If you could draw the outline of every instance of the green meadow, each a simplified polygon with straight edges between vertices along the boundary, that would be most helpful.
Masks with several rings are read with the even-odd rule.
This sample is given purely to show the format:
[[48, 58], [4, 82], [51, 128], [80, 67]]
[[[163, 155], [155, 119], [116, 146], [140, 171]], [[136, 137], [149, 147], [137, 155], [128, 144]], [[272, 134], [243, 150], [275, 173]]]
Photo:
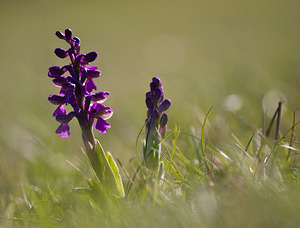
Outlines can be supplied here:
[[[173, 1], [116, 0], [110, 1], [0, 0], [0, 66], [1, 70], [0, 101], [0, 227], [295, 227], [299, 224], [300, 186], [299, 127], [297, 123], [300, 119], [300, 51], [299, 2], [294, 0], [212, 1], [199, 0]], [[114, 109], [114, 115], [108, 121], [112, 127], [105, 135], [94, 130], [95, 136], [101, 143], [105, 151], [109, 151], [117, 161], [126, 193], [125, 198], [114, 197], [111, 201], [95, 206], [90, 199], [77, 193], [75, 189], [79, 187], [89, 188], [86, 178], [93, 177], [82, 152], [83, 145], [80, 127], [75, 119], [70, 123], [71, 133], [69, 138], [61, 138], [54, 132], [59, 124], [52, 115], [56, 107], [47, 101], [48, 96], [59, 92], [47, 75], [50, 66], [64, 66], [69, 61], [57, 58], [54, 53], [55, 48], [69, 48], [54, 35], [57, 30], [63, 31], [69, 27], [81, 40], [81, 53], [98, 52], [98, 58], [93, 64], [101, 70], [101, 78], [94, 79], [99, 91], [109, 91], [110, 96], [104, 104]], [[147, 179], [139, 171], [139, 163], [145, 131], [143, 127], [147, 114], [145, 96], [153, 76], [161, 78], [165, 94], [173, 103], [168, 111], [168, 136], [161, 143], [166, 176], [155, 186], [147, 185]]]

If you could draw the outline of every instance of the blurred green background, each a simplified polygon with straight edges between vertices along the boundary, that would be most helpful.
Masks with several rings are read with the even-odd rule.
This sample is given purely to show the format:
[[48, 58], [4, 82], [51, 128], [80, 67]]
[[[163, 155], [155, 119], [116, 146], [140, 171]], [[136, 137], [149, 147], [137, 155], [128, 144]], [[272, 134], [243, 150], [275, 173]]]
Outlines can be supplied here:
[[68, 159], [75, 163], [84, 162], [80, 149], [82, 145], [79, 127], [75, 119], [71, 124], [71, 136], [67, 139], [60, 138], [54, 132], [58, 124], [52, 116], [55, 107], [47, 101], [47, 95], [58, 92], [47, 75], [50, 66], [67, 64], [65, 60], [58, 59], [53, 52], [56, 47], [68, 48], [66, 44], [55, 36], [55, 31], [71, 28], [74, 35], [81, 39], [83, 53], [98, 51], [99, 57], [94, 64], [102, 71], [102, 76], [96, 82], [99, 90], [108, 90], [111, 95], [106, 104], [115, 110], [115, 114], [110, 120], [112, 127], [106, 135], [96, 134], [96, 138], [100, 139], [105, 149], [110, 151], [125, 163], [135, 155], [135, 140], [146, 116], [145, 95], [152, 77], [157, 76], [161, 78], [165, 91], [165, 96], [172, 100], [172, 105], [169, 111], [171, 130], [177, 123], [185, 131], [190, 131], [191, 127], [201, 129], [201, 113], [206, 113], [211, 106], [215, 107], [212, 118], [220, 118], [224, 104], [236, 110], [257, 125], [261, 124], [261, 102], [262, 94], [268, 94], [270, 98], [265, 104], [276, 103], [269, 109], [274, 112], [278, 99], [284, 99], [291, 127], [292, 109], [299, 106], [300, 51], [299, 0], [256, 0], [248, 1], [230, 0], [226, 1], [216, 0], [211, 1], [195, 0], [126, 1], [30, 0], [0, 0], [0, 7], [0, 64], [1, 72], [0, 95], [0, 131], [1, 179], [3, 185], [18, 181], [26, 166], [34, 170], [36, 156], [43, 156], [56, 165], [68, 166], [64, 160]]

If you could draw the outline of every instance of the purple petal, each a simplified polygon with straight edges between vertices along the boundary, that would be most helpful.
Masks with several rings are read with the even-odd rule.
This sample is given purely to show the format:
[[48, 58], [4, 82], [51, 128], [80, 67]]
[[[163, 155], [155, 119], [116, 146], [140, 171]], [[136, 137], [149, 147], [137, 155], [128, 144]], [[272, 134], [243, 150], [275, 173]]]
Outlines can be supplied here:
[[98, 78], [101, 74], [102, 73], [98, 70], [88, 70], [87, 72], [87, 76], [90, 78]]
[[110, 118], [113, 114], [114, 112], [111, 108], [103, 106], [105, 107], [101, 109], [96, 112], [93, 116], [97, 118], [99, 118], [99, 117], [105, 120]]
[[108, 132], [107, 128], [111, 128], [111, 125], [107, 122], [101, 118], [98, 118], [97, 122], [95, 126], [96, 129], [102, 134], [106, 133], [107, 132]]
[[74, 112], [71, 112], [67, 115], [58, 113], [55, 117], [56, 117], [56, 121], [60, 122], [62, 124], [67, 124], [71, 121], [74, 116]]
[[70, 133], [70, 128], [68, 124], [62, 124], [56, 129], [55, 133], [58, 134], [60, 134], [60, 137], [69, 137]]
[[75, 90], [75, 84], [74, 84], [70, 82], [67, 82], [62, 84], [62, 89], [67, 90], [75, 91], [73, 90]]
[[65, 96], [65, 103], [72, 104], [76, 102], [76, 97], [72, 90], [67, 90], [67, 92]]
[[63, 105], [59, 105], [57, 109], [54, 111], [53, 116], [55, 116], [59, 114], [66, 114], [66, 111], [64, 106]]
[[99, 115], [102, 119], [107, 120], [108, 119], [113, 115], [114, 111], [114, 110], [108, 107], [107, 107], [104, 113], [101, 113], [101, 115]]
[[65, 96], [67, 94], [67, 90], [61, 89], [59, 94], [62, 96]]
[[107, 107], [102, 104], [95, 102], [95, 104], [94, 102], [90, 108], [90, 112], [95, 114], [97, 112], [106, 108]]
[[61, 87], [63, 83], [67, 82], [67, 81], [66, 77], [60, 76], [57, 77], [53, 79], [53, 84], [56, 86]]
[[94, 88], [96, 91], [97, 87], [96, 84], [94, 82], [91, 78], [88, 78], [86, 82], [85, 87], [86, 91], [90, 93]]
[[95, 66], [91, 66], [85, 65], [84, 68], [88, 70], [97, 70], [97, 67]]

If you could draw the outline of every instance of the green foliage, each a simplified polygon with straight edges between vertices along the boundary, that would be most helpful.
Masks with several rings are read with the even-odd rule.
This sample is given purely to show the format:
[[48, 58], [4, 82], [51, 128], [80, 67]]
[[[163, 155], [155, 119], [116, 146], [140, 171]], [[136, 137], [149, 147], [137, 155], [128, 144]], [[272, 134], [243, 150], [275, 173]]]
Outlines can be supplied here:
[[[111, 153], [104, 151], [98, 140], [94, 149], [99, 163], [103, 167], [96, 172], [90, 163], [87, 154], [83, 152], [88, 162], [88, 167], [82, 164], [80, 166], [67, 162], [76, 169], [66, 170], [66, 163], [57, 171], [57, 163], [49, 163], [49, 155], [38, 160], [41, 166], [48, 164], [49, 171], [54, 175], [53, 180], [49, 179], [37, 182], [38, 174], [32, 172], [33, 177], [23, 176], [19, 191], [10, 196], [12, 201], [2, 202], [1, 208], [2, 214], [1, 225], [7, 227], [51, 227], [55, 226], [68, 227], [73, 226], [78, 227], [88, 225], [92, 227], [120, 227], [150, 226], [163, 227], [169, 226], [180, 227], [184, 226], [195, 227], [221, 227], [262, 226], [292, 226], [299, 222], [295, 214], [299, 207], [300, 199], [298, 195], [300, 190], [298, 146], [293, 138], [297, 129], [298, 123], [293, 120], [290, 128], [282, 134], [276, 123], [277, 111], [271, 119], [265, 134], [253, 124], [241, 116], [234, 114], [236, 120], [242, 119], [245, 125], [250, 127], [248, 133], [250, 137], [246, 140], [234, 135], [226, 143], [231, 145], [225, 149], [215, 138], [209, 137], [209, 131], [219, 127], [209, 120], [216, 114], [209, 109], [198, 132], [186, 133], [178, 126], [159, 142], [161, 146], [161, 157], [156, 171], [146, 168], [141, 161], [131, 163], [131, 171], [121, 164], [123, 174], [121, 173]], [[272, 139], [271, 134], [273, 130], [282, 136], [277, 140]], [[80, 178], [74, 178], [74, 173], [79, 174]], [[127, 186], [124, 191], [122, 178]], [[67, 179], [61, 179], [63, 175]]]
[[[93, 179], [87, 177], [87, 182], [89, 186], [91, 191], [90, 190], [91, 195], [89, 196], [89, 200], [93, 200], [95, 198], [100, 198], [104, 201], [107, 197], [109, 198], [113, 195], [123, 198], [125, 197], [125, 192], [124, 190], [122, 178], [119, 172], [119, 170], [115, 161], [111, 154], [108, 152], [105, 153], [103, 148], [98, 140], [96, 140], [95, 148], [87, 148], [90, 149], [89, 153], [96, 153], [95, 163], [92, 165], [88, 157], [84, 151], [82, 152], [85, 156], [91, 170], [93, 174]], [[76, 189], [82, 191], [82, 188]], [[85, 191], [83, 192], [87, 193], [90, 191]], [[86, 193], [82, 196], [86, 197]]]

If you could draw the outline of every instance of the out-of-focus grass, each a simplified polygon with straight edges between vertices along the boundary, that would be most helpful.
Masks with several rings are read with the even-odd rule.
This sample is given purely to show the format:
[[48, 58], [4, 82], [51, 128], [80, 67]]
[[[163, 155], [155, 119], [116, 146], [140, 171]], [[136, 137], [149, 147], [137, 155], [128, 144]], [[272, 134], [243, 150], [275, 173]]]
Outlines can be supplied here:
[[[71, 138], [61, 139], [54, 132], [58, 124], [51, 115], [55, 107], [48, 103], [47, 98], [49, 94], [58, 92], [47, 76], [47, 68], [54, 65], [63, 65], [65, 62], [56, 58], [53, 51], [56, 47], [64, 47], [65, 44], [55, 37], [54, 31], [69, 28], [82, 39], [82, 51], [86, 53], [93, 50], [99, 52], [99, 58], [95, 63], [102, 72], [102, 76], [96, 82], [100, 90], [107, 90], [112, 94], [106, 103], [116, 111], [110, 122], [113, 128], [105, 135], [97, 135], [106, 150], [109, 150], [127, 166], [130, 157], [136, 156], [134, 151], [136, 137], [145, 120], [146, 113], [144, 99], [152, 76], [159, 76], [163, 83], [166, 96], [172, 100], [172, 105], [169, 113], [171, 130], [176, 124], [181, 125], [182, 131], [191, 132], [192, 127], [199, 135], [204, 114], [214, 104], [214, 110], [209, 119], [218, 127], [210, 129], [209, 139], [220, 146], [227, 147], [228, 132], [234, 132], [245, 145], [251, 134], [248, 125], [223, 109], [226, 101], [231, 108], [234, 102], [226, 98], [235, 93], [242, 102], [238, 112], [257, 126], [261, 126], [261, 95], [276, 90], [288, 110], [283, 114], [282, 131], [288, 130], [292, 123], [292, 109], [300, 106], [298, 97], [299, 91], [300, 32], [298, 23], [300, 18], [298, 1], [229, 1], [87, 1], [30, 0], [17, 1], [1, 1], [0, 14], [0, 49], [1, 53], [0, 114], [0, 166], [1, 214], [7, 213], [7, 206], [20, 191], [20, 180], [25, 179], [34, 185], [58, 192], [67, 192], [67, 186], [81, 183], [76, 173], [65, 162], [65, 158], [80, 166], [82, 162], [80, 129], [75, 121], [71, 125]], [[189, 144], [190, 138], [182, 136], [182, 144]], [[259, 195], [253, 197], [259, 201], [258, 206], [264, 206]], [[278, 102], [272, 96], [266, 103]], [[245, 204], [252, 203], [251, 198], [246, 198]], [[266, 204], [274, 201], [266, 199]], [[234, 197], [230, 194], [223, 197]]]
[[[171, 120], [188, 130], [196, 122], [195, 108], [201, 107], [205, 112], [212, 105], [221, 107], [225, 97], [231, 94], [238, 94], [243, 100], [243, 108], [239, 111], [253, 121], [257, 121], [262, 94], [274, 89], [280, 90], [286, 97], [289, 107], [297, 106], [299, 46], [298, 42], [300, 35], [297, 23], [299, 16], [297, 12], [298, 5], [297, 1], [252, 1], [247, 3], [236, 1], [223, 2], [219, 1], [208, 2], [194, 1], [150, 1], [118, 1], [113, 3], [93, 1], [86, 3], [78, 1], [36, 1], [9, 1], [1, 3], [1, 20], [0, 25], [3, 31], [1, 38], [1, 58], [2, 80], [0, 93], [3, 119], [4, 123], [12, 122], [31, 130], [37, 135], [45, 134], [45, 138], [57, 138], [52, 133], [56, 125], [50, 115], [54, 107], [48, 104], [46, 100], [48, 94], [56, 92], [46, 75], [49, 66], [64, 64], [52, 54], [55, 47], [64, 47], [63, 43], [54, 36], [54, 32], [69, 27], [82, 39], [83, 52], [94, 50], [99, 51], [100, 57], [95, 64], [102, 70], [102, 78], [96, 81], [100, 89], [111, 91], [111, 96], [107, 103], [115, 109], [115, 116], [111, 121], [113, 125], [109, 135], [102, 136], [104, 145], [117, 151], [121, 148], [131, 149], [138, 129], [145, 119], [144, 94], [148, 87], [148, 82], [154, 74], [162, 79], [167, 95], [173, 100]], [[78, 131], [72, 128], [72, 141], [77, 142]], [[106, 142], [120, 138], [121, 144]], [[80, 145], [75, 143], [74, 148]]]

